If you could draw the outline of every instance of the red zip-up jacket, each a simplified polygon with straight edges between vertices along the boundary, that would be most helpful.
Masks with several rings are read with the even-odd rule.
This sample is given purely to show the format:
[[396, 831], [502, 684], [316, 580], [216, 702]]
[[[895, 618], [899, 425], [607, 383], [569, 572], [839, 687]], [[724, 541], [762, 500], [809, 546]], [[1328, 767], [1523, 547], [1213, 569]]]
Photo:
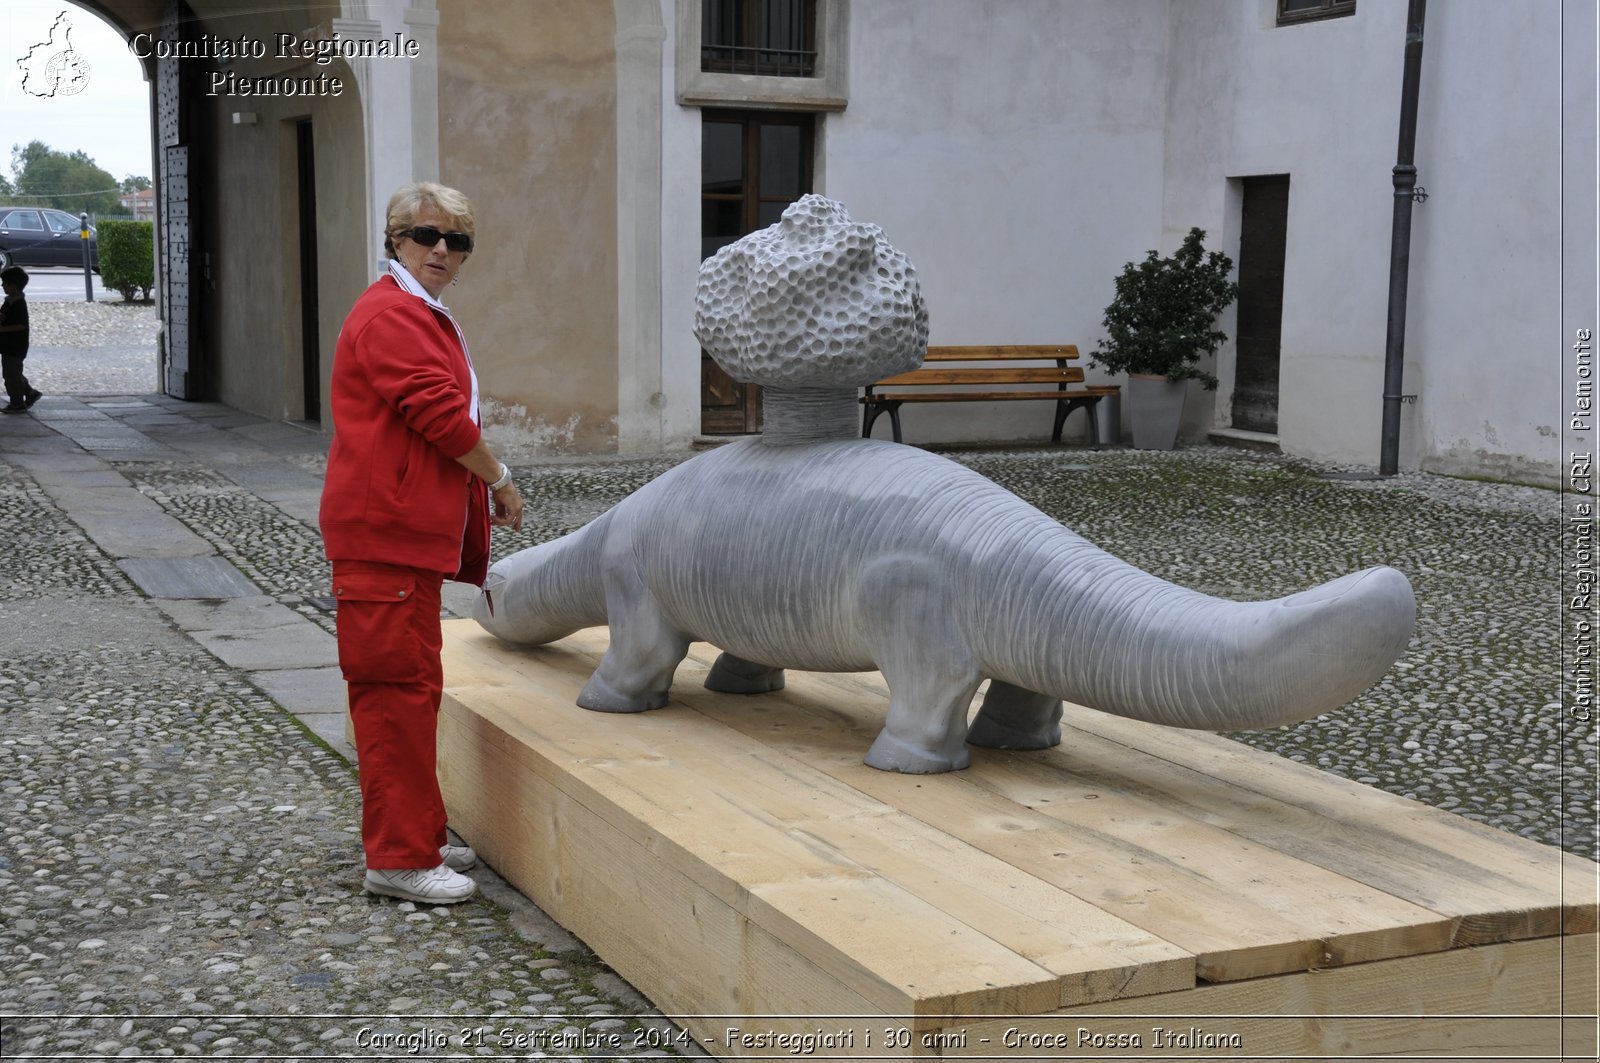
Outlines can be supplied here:
[[471, 381], [468, 360], [451, 320], [385, 276], [360, 296], [344, 323], [337, 341], [331, 383], [334, 430], [318, 517], [328, 559], [374, 561], [445, 573], [450, 578], [481, 586], [487, 572], [489, 553], [489, 515], [486, 485], [455, 460], [476, 446], [481, 432], [470, 413]]

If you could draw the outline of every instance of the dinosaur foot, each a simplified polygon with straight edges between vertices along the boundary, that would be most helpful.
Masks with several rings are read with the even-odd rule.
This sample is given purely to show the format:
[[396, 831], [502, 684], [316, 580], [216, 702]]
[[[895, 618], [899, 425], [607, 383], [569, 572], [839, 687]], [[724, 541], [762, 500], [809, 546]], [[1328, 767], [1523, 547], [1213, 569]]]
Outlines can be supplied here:
[[1020, 750], [1037, 750], [1055, 747], [1061, 740], [1062, 702], [1056, 698], [1026, 690], [998, 680], [992, 680], [981, 709], [969, 728], [966, 740], [973, 745], [988, 748]]
[[967, 735], [967, 743], [978, 747], [1009, 750], [1038, 750], [1052, 748], [1061, 743], [1061, 733], [1058, 725], [1046, 730], [1015, 728], [979, 716], [973, 723]]
[[783, 669], [770, 667], [745, 660], [727, 652], [722, 652], [716, 660], [704, 684], [707, 689], [720, 692], [740, 694], [757, 694], [773, 692], [784, 688], [785, 680]]
[[864, 758], [867, 765], [881, 770], [912, 774], [932, 774], [964, 769], [970, 764], [970, 755], [964, 747], [957, 748], [952, 755], [922, 747], [895, 737], [886, 730], [880, 732]]
[[628, 695], [611, 686], [597, 672], [592, 675], [575, 700], [580, 707], [594, 711], [614, 713], [632, 713], [662, 708], [668, 702], [668, 692], [664, 690], [647, 692], [637, 695]]

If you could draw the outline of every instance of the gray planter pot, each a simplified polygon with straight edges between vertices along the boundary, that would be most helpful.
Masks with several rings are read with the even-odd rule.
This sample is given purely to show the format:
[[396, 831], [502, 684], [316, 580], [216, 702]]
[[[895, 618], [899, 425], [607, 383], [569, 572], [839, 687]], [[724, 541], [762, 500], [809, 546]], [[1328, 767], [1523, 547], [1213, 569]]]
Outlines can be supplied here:
[[1174, 448], [1187, 390], [1187, 381], [1172, 382], [1159, 375], [1129, 374], [1127, 391], [1128, 410], [1132, 420], [1132, 441], [1134, 448], [1144, 450], [1169, 450]]

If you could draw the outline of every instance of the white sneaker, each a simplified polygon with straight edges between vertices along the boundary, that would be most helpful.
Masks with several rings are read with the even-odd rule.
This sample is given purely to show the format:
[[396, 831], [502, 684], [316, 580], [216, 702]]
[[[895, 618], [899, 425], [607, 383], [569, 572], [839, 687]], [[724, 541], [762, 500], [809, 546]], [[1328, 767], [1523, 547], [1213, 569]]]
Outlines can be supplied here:
[[437, 867], [425, 869], [367, 869], [364, 886], [368, 892], [428, 904], [454, 904], [468, 899], [476, 893], [477, 885], [473, 880], [458, 873], [443, 863]]
[[465, 845], [451, 845], [447, 844], [440, 849], [441, 858], [444, 864], [456, 871], [467, 871], [476, 865], [478, 858], [474, 849]]

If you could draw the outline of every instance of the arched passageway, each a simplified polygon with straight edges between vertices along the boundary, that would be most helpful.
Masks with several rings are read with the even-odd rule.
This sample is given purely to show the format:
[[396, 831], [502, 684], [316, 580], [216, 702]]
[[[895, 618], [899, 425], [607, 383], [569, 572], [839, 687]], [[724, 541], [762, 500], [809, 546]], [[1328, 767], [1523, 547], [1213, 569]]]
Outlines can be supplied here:
[[96, 18], [114, 28], [143, 77], [139, 90], [148, 96], [148, 138], [154, 184], [160, 391], [185, 400], [216, 400], [273, 418], [319, 421], [339, 313], [368, 280], [372, 221], [367, 178], [372, 150], [361, 82], [372, 73], [340, 56], [316, 56], [313, 45], [339, 33], [377, 32], [377, 26], [344, 18], [350, 4], [292, 3], [263, 7], [220, 0], [74, 0], [65, 17], [81, 22]]

